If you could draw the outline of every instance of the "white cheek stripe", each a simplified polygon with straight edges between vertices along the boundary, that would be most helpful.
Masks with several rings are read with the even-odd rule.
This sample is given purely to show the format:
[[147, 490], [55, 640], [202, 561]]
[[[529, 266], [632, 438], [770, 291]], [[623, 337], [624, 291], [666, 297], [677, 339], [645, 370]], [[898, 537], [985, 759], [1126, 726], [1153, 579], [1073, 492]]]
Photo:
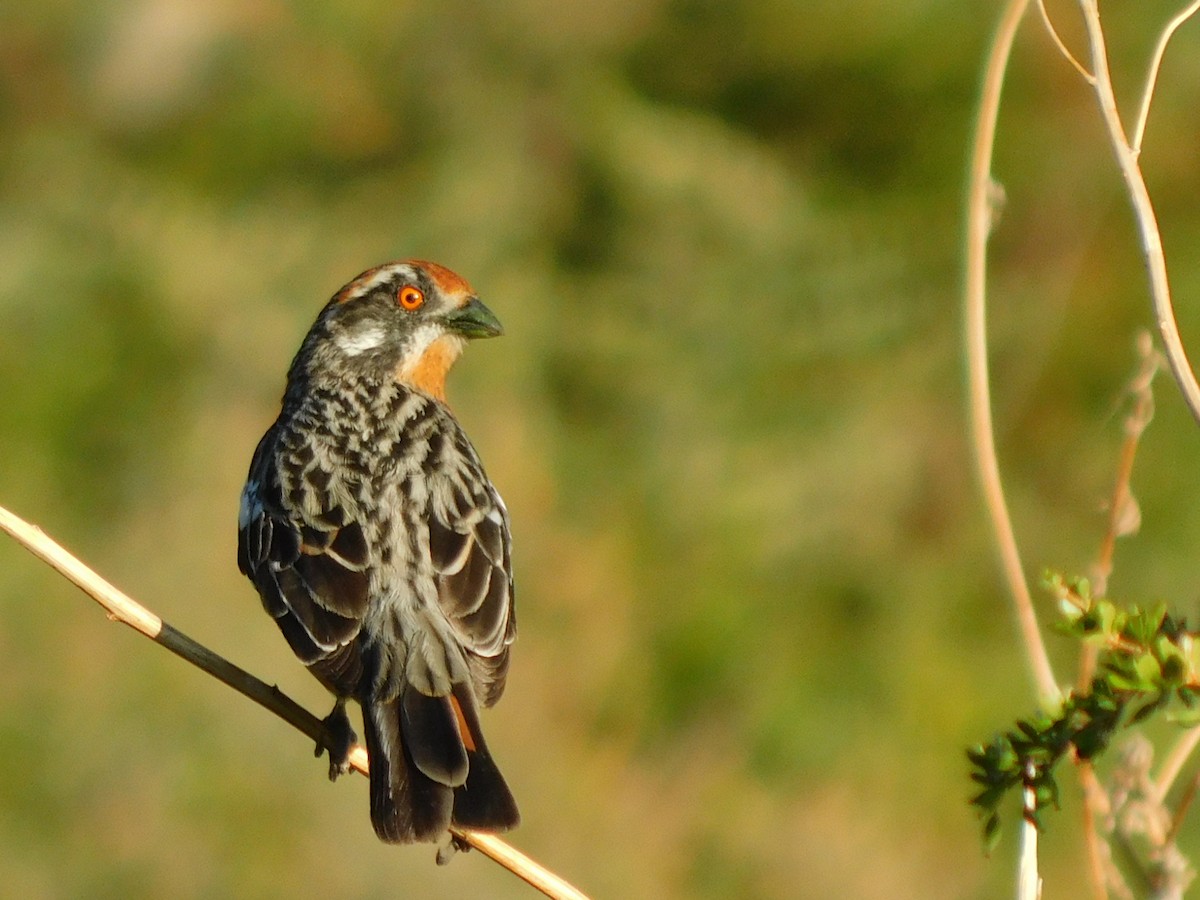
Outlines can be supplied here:
[[335, 339], [335, 343], [344, 353], [350, 356], [356, 356], [380, 346], [385, 338], [384, 330], [379, 327], [370, 327], [361, 330], [339, 333]]

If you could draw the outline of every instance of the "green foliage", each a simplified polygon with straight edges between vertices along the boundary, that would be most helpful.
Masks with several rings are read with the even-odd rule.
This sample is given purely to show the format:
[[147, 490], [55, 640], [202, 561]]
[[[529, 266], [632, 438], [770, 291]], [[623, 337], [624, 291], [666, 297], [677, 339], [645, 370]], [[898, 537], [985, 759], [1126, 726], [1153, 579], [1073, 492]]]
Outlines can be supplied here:
[[1058, 803], [1058, 787], [1053, 771], [1071, 749], [1081, 759], [1092, 760], [1104, 752], [1119, 729], [1144, 722], [1161, 709], [1171, 720], [1189, 725], [1198, 722], [1200, 692], [1193, 649], [1194, 632], [1167, 612], [1165, 604], [1124, 608], [1111, 600], [1093, 597], [1087, 579], [1067, 579], [1057, 573], [1048, 573], [1044, 585], [1057, 598], [1063, 617], [1057, 630], [1097, 648], [1096, 675], [1085, 692], [1070, 691], [1056, 712], [1041, 711], [1016, 723], [1014, 728], [966, 752], [972, 765], [971, 778], [982, 788], [970, 801], [983, 818], [983, 837], [989, 849], [995, 846], [1000, 830], [1000, 804], [1010, 791], [1019, 788], [1033, 791], [1033, 804], [1025, 803], [1025, 815], [1040, 828], [1042, 809]]

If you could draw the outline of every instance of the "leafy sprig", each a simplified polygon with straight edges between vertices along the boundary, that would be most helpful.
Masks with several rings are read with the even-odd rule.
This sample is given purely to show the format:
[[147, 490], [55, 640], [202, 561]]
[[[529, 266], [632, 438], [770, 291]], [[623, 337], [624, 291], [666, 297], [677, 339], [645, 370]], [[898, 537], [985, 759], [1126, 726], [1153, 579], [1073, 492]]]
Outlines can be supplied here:
[[983, 819], [983, 837], [990, 850], [1000, 835], [1000, 804], [1010, 791], [1018, 787], [1033, 791], [1034, 802], [1025, 813], [1040, 828], [1040, 811], [1057, 803], [1059, 791], [1053, 770], [1071, 749], [1080, 759], [1093, 759], [1103, 753], [1120, 729], [1142, 722], [1160, 710], [1179, 724], [1200, 725], [1200, 685], [1194, 651], [1194, 634], [1183, 620], [1170, 615], [1165, 605], [1122, 607], [1108, 598], [1092, 598], [1090, 583], [1084, 578], [1068, 579], [1057, 573], [1047, 573], [1043, 584], [1057, 601], [1063, 616], [1057, 630], [1098, 648], [1097, 673], [1086, 690], [1067, 693], [1058, 710], [1039, 711], [989, 742], [967, 750], [972, 778], [981, 788], [971, 800]]

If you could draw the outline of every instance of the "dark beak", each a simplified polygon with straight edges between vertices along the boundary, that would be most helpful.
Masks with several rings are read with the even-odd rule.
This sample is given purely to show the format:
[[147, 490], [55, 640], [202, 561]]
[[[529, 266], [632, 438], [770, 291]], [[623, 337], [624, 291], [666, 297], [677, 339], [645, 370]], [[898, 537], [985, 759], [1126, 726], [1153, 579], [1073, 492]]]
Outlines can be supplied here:
[[503, 333], [503, 327], [495, 314], [477, 298], [472, 297], [466, 305], [446, 315], [446, 323], [449, 329], [468, 338], [482, 338], [498, 336]]

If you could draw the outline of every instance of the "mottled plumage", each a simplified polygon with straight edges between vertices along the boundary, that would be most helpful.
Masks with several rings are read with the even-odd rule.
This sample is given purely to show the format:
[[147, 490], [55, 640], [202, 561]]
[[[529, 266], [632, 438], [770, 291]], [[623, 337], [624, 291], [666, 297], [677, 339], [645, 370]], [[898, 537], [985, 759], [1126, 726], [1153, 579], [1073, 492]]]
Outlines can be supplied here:
[[[435, 264], [411, 260], [370, 269], [340, 290], [322, 311], [292, 364], [280, 416], [258, 444], [243, 494], [239, 526], [239, 563], [297, 656], [338, 699], [330, 724], [350, 731], [342, 705], [348, 697], [361, 703], [371, 771], [371, 819], [381, 839], [398, 842], [437, 840], [451, 824], [483, 830], [505, 830], [518, 824], [517, 807], [484, 742], [476, 708], [494, 704], [503, 691], [515, 628], [508, 515], [470, 442], [444, 402], [444, 377], [468, 338], [498, 334], [501, 326], [460, 277]], [[331, 753], [331, 775], [345, 765]]]

